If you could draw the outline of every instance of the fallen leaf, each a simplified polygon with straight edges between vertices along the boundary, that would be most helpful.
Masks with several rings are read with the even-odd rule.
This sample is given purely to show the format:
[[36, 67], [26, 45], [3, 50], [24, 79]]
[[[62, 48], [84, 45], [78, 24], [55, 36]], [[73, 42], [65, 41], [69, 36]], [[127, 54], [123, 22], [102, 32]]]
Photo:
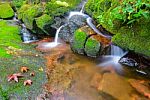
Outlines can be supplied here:
[[27, 80], [25, 81], [24, 82], [24, 86], [30, 85], [28, 86], [32, 85], [32, 81], [31, 80]]
[[31, 71], [30, 76], [35, 76], [35, 74], [36, 73], [32, 72]]
[[39, 67], [39, 71], [43, 71], [43, 70], [42, 66], [40, 69]]
[[28, 72], [29, 68], [25, 66], [22, 66], [21, 68], [21, 72], [24, 72], [22, 73], [27, 72]]
[[8, 78], [8, 82], [14, 80], [16, 82], [20, 81], [17, 79], [22, 77], [24, 76], [20, 73], [14, 73], [16, 74], [9, 75]]

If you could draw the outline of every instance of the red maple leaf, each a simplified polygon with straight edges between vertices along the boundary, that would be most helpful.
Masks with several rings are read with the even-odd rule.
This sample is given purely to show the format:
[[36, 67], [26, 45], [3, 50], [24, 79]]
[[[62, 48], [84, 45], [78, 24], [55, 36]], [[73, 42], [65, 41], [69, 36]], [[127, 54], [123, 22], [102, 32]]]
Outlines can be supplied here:
[[22, 77], [24, 76], [20, 73], [15, 73], [13, 74], [8, 76], [8, 82], [14, 80], [16, 82], [20, 81], [17, 79]]

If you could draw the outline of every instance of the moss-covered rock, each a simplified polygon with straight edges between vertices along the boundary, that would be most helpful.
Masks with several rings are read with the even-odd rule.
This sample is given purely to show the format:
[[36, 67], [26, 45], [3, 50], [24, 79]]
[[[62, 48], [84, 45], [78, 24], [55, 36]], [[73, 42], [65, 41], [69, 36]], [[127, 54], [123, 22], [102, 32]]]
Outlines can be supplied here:
[[84, 47], [85, 52], [87, 55], [88, 56], [93, 57], [97, 57], [100, 53], [101, 46], [100, 42], [95, 39], [91, 37], [89, 38], [88, 38], [85, 44], [85, 49]]
[[21, 39], [19, 35], [18, 35], [20, 32], [20, 28], [18, 26], [14, 26], [10, 25], [9, 24], [8, 22], [4, 20], [0, 20], [0, 57], [9, 57], [11, 56], [7, 53], [6, 48], [10, 46], [17, 48], [20, 48], [18, 44], [20, 41], [21, 43]]
[[113, 37], [112, 41], [117, 45], [125, 49], [135, 51], [137, 53], [143, 54], [149, 56], [150, 56], [150, 23], [149, 25], [150, 21], [150, 20], [141, 20], [139, 21], [143, 23], [137, 23], [133, 26], [131, 27], [133, 28], [123, 27], [121, 28], [117, 34]]
[[36, 24], [38, 28], [39, 28], [47, 34], [51, 34], [49, 33], [50, 31], [50, 25], [54, 22], [53, 18], [46, 14], [45, 14], [40, 17], [36, 18]]
[[12, 18], [14, 16], [14, 12], [10, 5], [8, 4], [10, 3], [3, 3], [1, 4], [0, 5], [0, 18], [7, 19], [8, 18]]
[[13, 0], [12, 3], [14, 7], [18, 9], [25, 3], [26, 3], [27, 0]]
[[23, 5], [18, 12], [18, 15], [19, 19], [23, 19], [22, 20], [26, 26], [27, 28], [32, 30], [33, 28], [33, 24], [35, 20], [35, 18], [36, 18], [42, 15], [43, 11], [43, 8], [41, 6], [37, 5]]
[[74, 34], [73, 39], [73, 43], [71, 45], [72, 50], [77, 53], [82, 54], [84, 54], [84, 45], [86, 41], [88, 35], [84, 32], [80, 30], [77, 30]]
[[52, 0], [46, 4], [46, 11], [49, 15], [54, 16], [59, 16], [64, 14], [69, 11], [69, 10], [73, 8], [79, 3], [80, 3], [81, 0], [69, 1], [71, 0]]

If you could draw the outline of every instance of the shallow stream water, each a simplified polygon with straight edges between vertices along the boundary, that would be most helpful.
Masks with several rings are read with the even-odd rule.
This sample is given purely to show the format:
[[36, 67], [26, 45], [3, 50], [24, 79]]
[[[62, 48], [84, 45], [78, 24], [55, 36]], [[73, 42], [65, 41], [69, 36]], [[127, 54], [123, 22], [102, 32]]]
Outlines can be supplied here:
[[[134, 88], [130, 85], [129, 80], [132, 79], [143, 79], [141, 80], [145, 79], [132, 70], [127, 68], [127, 67], [121, 65], [117, 62], [119, 59], [115, 57], [121, 57], [112, 55], [104, 55], [98, 58], [91, 58], [73, 53], [70, 49], [69, 45], [62, 44], [54, 48], [44, 50], [48, 52], [47, 53], [49, 59], [54, 57], [54, 58], [58, 60], [53, 60], [53, 64], [49, 66], [47, 70], [53, 70], [49, 72], [48, 73], [48, 77], [51, 77], [47, 80], [49, 80], [48, 85], [51, 86], [57, 90], [55, 91], [62, 91], [58, 93], [54, 92], [51, 99], [54, 100], [117, 100], [137, 100], [137, 98], [143, 98], [143, 96], [139, 95]], [[54, 67], [49, 67], [53, 65]]]

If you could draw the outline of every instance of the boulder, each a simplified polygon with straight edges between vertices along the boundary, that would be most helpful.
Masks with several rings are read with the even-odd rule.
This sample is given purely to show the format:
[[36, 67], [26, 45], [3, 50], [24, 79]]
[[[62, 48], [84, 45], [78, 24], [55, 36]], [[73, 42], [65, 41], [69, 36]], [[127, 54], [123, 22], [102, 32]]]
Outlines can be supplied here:
[[10, 5], [7, 3], [3, 3], [1, 4], [0, 5], [0, 18], [5, 19], [12, 18], [14, 16], [14, 12]]
[[81, 15], [75, 15], [70, 18], [68, 23], [60, 30], [59, 37], [63, 39], [63, 40], [67, 42], [71, 42], [73, 37], [76, 30], [85, 25], [86, 25], [86, 17]]
[[[50, 27], [54, 20], [53, 19], [53, 18], [46, 14], [45, 14], [37, 18], [36, 19], [36, 24], [38, 28], [39, 28], [48, 35], [51, 34], [51, 33], [48, 33], [52, 30], [51, 29]], [[54, 33], [52, 33], [52, 34], [53, 34]]]
[[34, 26], [35, 17], [36, 18], [41, 16], [43, 12], [43, 8], [41, 6], [37, 5], [32, 6], [30, 5], [23, 5], [18, 12], [18, 18], [21, 19], [22, 19], [22, 20], [28, 29], [32, 30]]

